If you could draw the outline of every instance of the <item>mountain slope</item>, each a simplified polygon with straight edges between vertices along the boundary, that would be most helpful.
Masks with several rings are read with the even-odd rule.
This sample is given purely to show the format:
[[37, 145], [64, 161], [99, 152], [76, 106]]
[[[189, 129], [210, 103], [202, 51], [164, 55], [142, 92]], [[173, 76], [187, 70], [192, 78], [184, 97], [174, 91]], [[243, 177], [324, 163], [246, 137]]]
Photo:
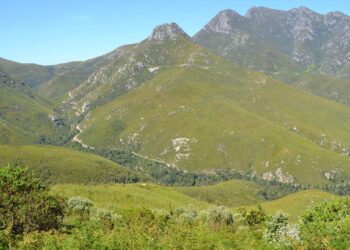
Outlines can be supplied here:
[[[349, 129], [346, 125], [350, 120], [350, 111], [348, 107], [313, 96], [274, 80], [262, 74], [244, 69], [228, 62], [191, 42], [187, 37], [181, 35], [177, 40], [178, 46], [186, 48], [187, 54], [180, 59], [156, 72], [153, 78], [124, 95], [92, 110], [79, 126], [82, 132], [78, 136], [85, 144], [99, 148], [123, 148], [132, 149], [142, 156], [162, 161], [174, 167], [199, 171], [210, 171], [214, 169], [234, 169], [246, 172], [253, 172], [266, 179], [275, 179], [282, 182], [317, 183], [327, 183], [326, 177], [331, 170], [346, 178], [350, 177], [348, 152], [350, 137]], [[153, 45], [160, 50], [174, 40], [166, 39], [160, 42], [156, 41]]]
[[43, 146], [18, 146], [0, 145], [0, 166], [3, 166], [7, 164], [16, 165], [23, 167], [27, 167], [35, 171], [35, 174], [46, 182], [51, 184], [64, 183], [87, 184], [122, 183], [127, 182], [134, 182], [140, 179], [139, 175], [123, 167], [104, 158], [98, 156], [61, 147]]
[[161, 25], [156, 28], [149, 38], [138, 44], [124, 46], [116, 50], [108, 55], [109, 62], [91, 75], [88, 80], [72, 91], [71, 90], [69, 101], [71, 105], [79, 114], [85, 113], [89, 110], [106, 103], [126, 93], [152, 78], [160, 71], [170, 65], [185, 63], [184, 58], [190, 51], [192, 44], [189, 40], [189, 36], [178, 26], [174, 23], [165, 25]]
[[[313, 71], [345, 76], [347, 71], [349, 73], [350, 60], [348, 53], [350, 49], [349, 36], [343, 34], [349, 34], [350, 26], [350, 17], [340, 12], [331, 12], [325, 15], [321, 15], [306, 8], [302, 7], [285, 11], [275, 10], [263, 7], [252, 7], [244, 17], [231, 10], [226, 10], [221, 12], [215, 17], [199, 32], [195, 35], [194, 39], [200, 43], [215, 50], [221, 54], [226, 54], [232, 57], [241, 50], [253, 49], [261, 56], [267, 56], [270, 51], [266, 48], [273, 48], [280, 56], [287, 55], [295, 63], [303, 67], [308, 67]], [[275, 64], [277, 60], [269, 60], [268, 64]], [[248, 62], [254, 63], [252, 59]], [[254, 65], [259, 68], [258, 64]]]
[[26, 143], [35, 141], [40, 137], [49, 137], [62, 132], [66, 132], [66, 127], [63, 120], [58, 118], [59, 117], [46, 102], [31, 91], [14, 80], [6, 74], [0, 72], [0, 126], [7, 130], [0, 132], [0, 142], [3, 143], [19, 142]]
[[317, 95], [350, 105], [350, 80], [323, 75], [325, 74], [349, 78], [350, 61], [348, 53], [350, 49], [349, 45], [350, 37], [341, 35], [350, 32], [350, 17], [340, 13], [333, 12], [323, 16], [305, 8], [293, 9], [289, 11], [280, 11], [261, 7], [250, 9], [244, 17], [232, 10], [224, 10], [216, 16], [200, 31], [192, 38], [201, 45], [208, 48], [229, 60], [238, 64], [264, 72], [277, 79], [297, 86]]

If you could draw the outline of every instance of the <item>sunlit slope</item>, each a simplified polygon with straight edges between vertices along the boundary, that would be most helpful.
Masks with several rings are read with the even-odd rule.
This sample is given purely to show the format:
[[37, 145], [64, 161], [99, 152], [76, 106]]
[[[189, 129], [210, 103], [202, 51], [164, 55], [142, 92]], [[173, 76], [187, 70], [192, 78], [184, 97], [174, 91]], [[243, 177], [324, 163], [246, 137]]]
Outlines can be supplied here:
[[203, 209], [211, 206], [207, 203], [188, 196], [171, 188], [147, 183], [141, 183], [139, 184], [127, 184], [123, 185], [119, 184], [113, 185], [95, 186], [73, 185], [57, 185], [52, 188], [52, 192], [66, 198], [69, 198], [75, 196], [82, 196], [91, 199], [97, 207], [102, 207], [111, 209], [140, 208], [153, 208], [174, 209], [190, 205]]
[[[317, 190], [304, 190], [306, 191], [301, 191], [284, 197], [273, 201], [265, 202], [260, 204], [263, 209], [269, 214], [272, 215], [277, 212], [280, 211], [287, 213], [292, 221], [297, 221], [300, 215], [310, 207], [322, 201], [329, 200], [336, 198], [338, 196], [323, 191]], [[256, 206], [246, 207], [251, 209], [252, 207], [256, 208]]]
[[326, 181], [324, 173], [333, 169], [349, 177], [349, 158], [340, 154], [346, 151], [350, 136], [349, 129], [346, 125], [350, 120], [350, 111], [348, 107], [303, 92], [273, 80], [259, 73], [247, 71], [222, 60], [198, 47], [191, 54], [191, 64], [173, 66], [163, 70], [152, 80], [131, 92], [92, 111], [88, 118], [81, 125], [84, 131], [79, 136], [84, 142], [95, 147], [119, 147], [136, 149], [142, 155], [164, 161], [171, 165], [185, 169], [199, 170], [223, 169], [228, 168], [249, 171], [255, 171], [259, 174], [269, 173], [281, 168], [286, 178], [290, 175], [299, 183], [321, 183]]
[[226, 206], [231, 207], [251, 204], [255, 204], [262, 199], [259, 195], [259, 186], [251, 182], [240, 180], [233, 180], [220, 183], [214, 185], [193, 187], [179, 187], [175, 189], [189, 196], [197, 199], [203, 201], [220, 206]]
[[[25, 143], [37, 140], [39, 137], [44, 136], [48, 137], [58, 132], [64, 128], [64, 123], [56, 126], [52, 118], [50, 121], [50, 115], [57, 118], [59, 117], [53, 109], [42, 99], [28, 89], [17, 82], [8, 76], [2, 76], [0, 79], [0, 126], [4, 126], [8, 133], [0, 132], [0, 139], [1, 143], [9, 143], [12, 141]], [[19, 140], [19, 138], [23, 138], [23, 140]]]
[[43, 146], [16, 146], [0, 145], [0, 165], [3, 166], [8, 164], [12, 165], [16, 165], [29, 168], [35, 171], [35, 173], [45, 181], [51, 184], [58, 183], [72, 183], [95, 184], [122, 182], [130, 182], [135, 181], [139, 178], [138, 175], [117, 164], [98, 156], [61, 147]]

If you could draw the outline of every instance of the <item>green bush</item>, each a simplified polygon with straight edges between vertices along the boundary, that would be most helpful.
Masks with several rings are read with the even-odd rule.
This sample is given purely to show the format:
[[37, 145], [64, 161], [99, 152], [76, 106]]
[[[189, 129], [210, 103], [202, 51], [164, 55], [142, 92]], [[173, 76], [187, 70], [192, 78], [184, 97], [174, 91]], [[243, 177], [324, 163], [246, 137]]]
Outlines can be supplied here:
[[220, 207], [216, 207], [205, 210], [199, 212], [198, 217], [199, 221], [206, 224], [219, 225], [228, 225], [233, 224], [234, 221], [232, 211], [227, 208], [223, 206], [218, 206]]
[[93, 205], [92, 201], [86, 198], [81, 197], [77, 196], [79, 197], [72, 197], [67, 200], [67, 205], [69, 213], [74, 214], [81, 216], [85, 216], [89, 215], [93, 207]]
[[111, 230], [112, 229], [114, 228], [118, 221], [119, 220], [121, 219], [121, 216], [109, 210], [101, 208], [96, 208], [91, 217], [92, 220], [95, 220], [99, 222], [107, 228]]
[[15, 167], [2, 167], [0, 170], [0, 209], [1, 227], [6, 231], [7, 235], [14, 236], [34, 231], [45, 231], [59, 228], [64, 215], [63, 213], [64, 209], [61, 201], [48, 193], [48, 189], [42, 185], [42, 183], [31, 173], [26, 169]]
[[350, 249], [350, 201], [349, 197], [344, 199], [337, 199], [333, 201], [323, 202], [309, 209], [302, 217], [300, 228], [301, 230], [301, 236], [304, 243], [309, 249]]
[[240, 212], [243, 218], [243, 220], [247, 225], [252, 226], [259, 225], [265, 222], [267, 218], [265, 211], [264, 211], [260, 205], [259, 205], [257, 209], [253, 209], [249, 211], [244, 210], [246, 209], [241, 209]]

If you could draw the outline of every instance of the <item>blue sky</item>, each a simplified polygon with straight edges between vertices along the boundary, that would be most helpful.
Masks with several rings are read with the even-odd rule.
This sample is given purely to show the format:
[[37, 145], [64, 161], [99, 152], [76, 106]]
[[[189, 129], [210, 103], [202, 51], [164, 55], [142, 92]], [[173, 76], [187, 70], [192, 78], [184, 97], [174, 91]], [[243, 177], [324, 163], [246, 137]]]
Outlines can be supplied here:
[[243, 14], [254, 5], [286, 10], [294, 7], [305, 6], [321, 13], [337, 10], [350, 15], [350, 0], [267, 0], [263, 1], [255, 0], [177, 0], [173, 1], [161, 0], [47, 0], [3, 0], [1, 4], [1, 11], [0, 20], [1, 26], [0, 57], [21, 62], [31, 62], [41, 64], [54, 64], [77, 60], [82, 60], [101, 55], [112, 50], [121, 45], [138, 42], [148, 36], [156, 25], [168, 22], [176, 22], [188, 33], [192, 35], [200, 29], [215, 15], [221, 10], [229, 8]]

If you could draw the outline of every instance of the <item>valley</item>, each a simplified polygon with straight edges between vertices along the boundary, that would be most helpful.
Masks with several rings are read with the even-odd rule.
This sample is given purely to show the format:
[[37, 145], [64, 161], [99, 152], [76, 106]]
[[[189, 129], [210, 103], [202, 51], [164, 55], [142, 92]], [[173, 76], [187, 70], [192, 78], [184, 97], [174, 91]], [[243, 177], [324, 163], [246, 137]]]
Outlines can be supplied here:
[[96, 58], [47, 66], [29, 63], [22, 63], [0, 58], [0, 193], [0, 249], [347, 249], [350, 245], [348, 234], [350, 179], [350, 35], [350, 16], [340, 12], [318, 13], [305, 7], [281, 10], [253, 6], [244, 16], [231, 9], [221, 11], [192, 37], [174, 22], [158, 25], [140, 42], [122, 46]]

